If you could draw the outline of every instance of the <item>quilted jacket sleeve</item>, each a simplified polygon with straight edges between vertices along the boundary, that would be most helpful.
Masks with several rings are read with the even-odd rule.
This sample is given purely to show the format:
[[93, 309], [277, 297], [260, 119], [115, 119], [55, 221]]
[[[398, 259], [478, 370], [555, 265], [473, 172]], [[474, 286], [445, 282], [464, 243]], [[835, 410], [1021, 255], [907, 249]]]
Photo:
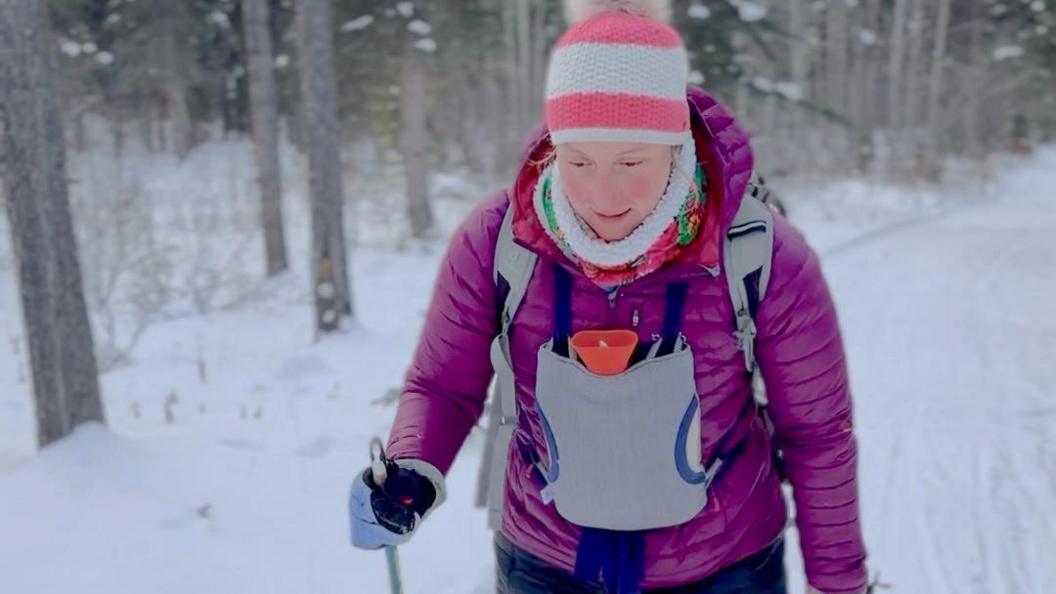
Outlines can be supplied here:
[[808, 582], [825, 594], [846, 594], [864, 591], [867, 582], [866, 557], [859, 521], [856, 441], [853, 431], [851, 395], [843, 346], [834, 305], [816, 254], [809, 248], [802, 236], [781, 217], [775, 217], [775, 252], [770, 285], [758, 315], [757, 357], [765, 380], [777, 442], [784, 454], [787, 474], [793, 487], [798, 527]]
[[422, 332], [411, 364], [407, 372], [387, 450], [392, 459], [413, 458], [429, 462], [446, 475], [458, 451], [481, 414], [493, 372], [489, 356], [491, 340], [499, 333], [495, 288], [492, 275], [495, 240], [504, 214], [506, 202], [504, 194], [484, 203], [476, 209], [453, 235], [441, 264]]

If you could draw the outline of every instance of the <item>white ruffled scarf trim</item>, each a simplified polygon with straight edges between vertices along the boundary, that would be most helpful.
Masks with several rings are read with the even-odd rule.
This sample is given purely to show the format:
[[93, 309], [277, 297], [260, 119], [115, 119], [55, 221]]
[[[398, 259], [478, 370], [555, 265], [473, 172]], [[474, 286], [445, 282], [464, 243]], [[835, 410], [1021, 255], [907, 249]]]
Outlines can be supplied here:
[[[695, 177], [696, 165], [695, 142], [690, 138], [682, 146], [679, 152], [677, 165], [673, 169], [664, 195], [651, 213], [625, 238], [611, 242], [600, 239], [574, 211], [563, 186], [556, 163], [551, 163], [540, 176], [533, 195], [533, 201], [536, 213], [544, 230], [558, 246], [568, 245], [574, 256], [601, 268], [613, 268], [633, 263], [643, 256], [660, 238], [677, 216], [685, 203]], [[550, 186], [552, 205], [558, 227], [564, 238], [557, 237], [547, 221], [543, 200], [545, 182], [548, 176], [551, 180]]]

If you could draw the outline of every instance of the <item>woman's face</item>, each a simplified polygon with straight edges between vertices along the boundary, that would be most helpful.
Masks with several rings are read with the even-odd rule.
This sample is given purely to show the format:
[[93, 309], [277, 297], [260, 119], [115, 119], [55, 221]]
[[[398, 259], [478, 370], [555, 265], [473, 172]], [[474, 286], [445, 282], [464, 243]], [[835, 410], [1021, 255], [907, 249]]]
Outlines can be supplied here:
[[668, 185], [674, 153], [672, 146], [644, 143], [582, 142], [556, 145], [555, 154], [561, 178], [572, 207], [599, 237], [607, 241], [615, 241], [625, 238], [652, 212], [662, 197]]

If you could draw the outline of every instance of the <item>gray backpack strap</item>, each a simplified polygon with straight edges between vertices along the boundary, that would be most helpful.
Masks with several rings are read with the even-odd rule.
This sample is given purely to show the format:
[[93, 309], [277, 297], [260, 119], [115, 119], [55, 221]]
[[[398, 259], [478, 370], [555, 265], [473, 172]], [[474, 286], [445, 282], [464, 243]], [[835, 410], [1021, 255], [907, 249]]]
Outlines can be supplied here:
[[[492, 406], [485, 446], [485, 458], [482, 462], [481, 473], [481, 483], [478, 487], [478, 502], [487, 499], [489, 528], [499, 530], [504, 499], [505, 486], [504, 482], [509, 449], [518, 420], [514, 373], [510, 356], [509, 337], [510, 326], [523, 299], [537, 261], [537, 255], [516, 243], [512, 231], [513, 206], [512, 202], [505, 215], [496, 244], [494, 266], [494, 278], [497, 287], [501, 277], [509, 286], [500, 315], [501, 332], [493, 341], [491, 349], [491, 361], [496, 375]], [[479, 487], [486, 485], [487, 493], [481, 493]]]
[[515, 242], [512, 228], [513, 206], [511, 203], [505, 214], [496, 245], [493, 275], [493, 279], [497, 286], [500, 277], [508, 283], [509, 287], [501, 315], [502, 334], [507, 334], [512, 320], [522, 301], [537, 261], [536, 254]]
[[[736, 319], [738, 346], [744, 352], [746, 369], [752, 376], [753, 396], [766, 429], [773, 440], [776, 431], [768, 412], [768, 400], [764, 379], [756, 363], [755, 350], [756, 329], [755, 318], [759, 306], [766, 295], [771, 273], [774, 237], [772, 205], [765, 202], [770, 195], [761, 178], [753, 174], [752, 180], [725, 238], [724, 253], [725, 270]], [[784, 455], [775, 443], [773, 452], [774, 462], [783, 481], [788, 480], [784, 470]]]
[[739, 209], [726, 235], [724, 246], [724, 266], [731, 299], [736, 318], [736, 329], [734, 333], [738, 340], [738, 347], [744, 352], [746, 370], [753, 374], [756, 370], [754, 343], [757, 332], [754, 317], [759, 304], [765, 296], [770, 276], [773, 250], [773, 214], [770, 208], [753, 196], [751, 188], [743, 198]]

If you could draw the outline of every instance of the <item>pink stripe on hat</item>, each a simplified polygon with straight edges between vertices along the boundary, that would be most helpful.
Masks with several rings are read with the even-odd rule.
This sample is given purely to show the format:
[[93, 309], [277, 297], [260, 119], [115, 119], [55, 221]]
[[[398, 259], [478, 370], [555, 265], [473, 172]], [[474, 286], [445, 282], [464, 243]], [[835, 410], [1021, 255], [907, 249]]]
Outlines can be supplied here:
[[577, 93], [557, 97], [547, 102], [546, 117], [551, 129], [588, 128], [612, 128], [636, 130], [653, 130], [667, 132], [683, 132], [689, 127], [687, 105], [685, 100], [674, 100], [619, 93]]

